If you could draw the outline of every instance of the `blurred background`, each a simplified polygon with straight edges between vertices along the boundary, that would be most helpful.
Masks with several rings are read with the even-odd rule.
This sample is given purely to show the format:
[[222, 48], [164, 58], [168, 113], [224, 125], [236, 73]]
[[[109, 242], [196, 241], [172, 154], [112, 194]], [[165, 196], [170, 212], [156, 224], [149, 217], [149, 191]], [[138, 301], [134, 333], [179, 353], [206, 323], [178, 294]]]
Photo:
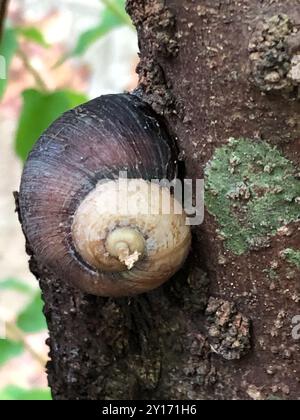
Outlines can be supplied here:
[[125, 11], [125, 0], [10, 0], [0, 47], [0, 58], [4, 57], [6, 65], [6, 78], [0, 70], [0, 400], [51, 399], [44, 368], [46, 363], [48, 350], [45, 344], [47, 333], [37, 281], [29, 271], [24, 239], [17, 218], [12, 192], [18, 190], [23, 164], [33, 145], [43, 130], [64, 111], [102, 94], [132, 90], [138, 84], [135, 69], [138, 61], [136, 33]]

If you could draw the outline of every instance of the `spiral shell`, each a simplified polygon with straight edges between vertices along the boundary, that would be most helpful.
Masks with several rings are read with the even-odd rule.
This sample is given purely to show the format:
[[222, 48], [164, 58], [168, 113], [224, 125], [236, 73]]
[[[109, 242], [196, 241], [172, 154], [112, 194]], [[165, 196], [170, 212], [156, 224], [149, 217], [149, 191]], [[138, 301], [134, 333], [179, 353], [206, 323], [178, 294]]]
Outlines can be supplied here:
[[[164, 124], [148, 105], [134, 95], [120, 94], [99, 97], [64, 114], [48, 128], [38, 141], [29, 156], [22, 175], [19, 198], [21, 219], [25, 235], [36, 259], [63, 280], [68, 281], [88, 293], [103, 296], [129, 296], [153, 289], [169, 279], [183, 264], [190, 247], [190, 230], [185, 224], [185, 214], [175, 214], [174, 209], [181, 205], [171, 196], [171, 214], [162, 214], [160, 207], [157, 215], [148, 214], [145, 208], [149, 203], [150, 179], [173, 179], [177, 172], [177, 149]], [[136, 187], [129, 202], [138, 200], [140, 204], [138, 211], [121, 214], [112, 210], [114, 200], [120, 199], [119, 177], [121, 172], [126, 172], [128, 177], [127, 186]], [[169, 190], [157, 185], [157, 191], [160, 198], [169, 194]]]

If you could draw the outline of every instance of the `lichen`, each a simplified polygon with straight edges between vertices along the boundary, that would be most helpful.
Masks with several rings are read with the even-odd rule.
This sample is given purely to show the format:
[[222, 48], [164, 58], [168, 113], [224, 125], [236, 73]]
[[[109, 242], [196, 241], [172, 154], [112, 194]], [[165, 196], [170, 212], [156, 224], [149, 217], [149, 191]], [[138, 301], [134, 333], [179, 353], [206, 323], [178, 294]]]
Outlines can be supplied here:
[[263, 274], [264, 273], [266, 274], [268, 279], [272, 281], [277, 280], [279, 276], [277, 271], [276, 270], [272, 268], [268, 268], [268, 269], [263, 270]]
[[282, 257], [291, 264], [295, 266], [296, 266], [296, 268], [300, 269], [300, 251], [295, 249], [287, 248], [282, 253]]
[[249, 43], [249, 55], [251, 66], [251, 72], [253, 81], [261, 91], [266, 92], [289, 94], [293, 96], [299, 97], [300, 87], [300, 58], [299, 54], [300, 46], [300, 38], [297, 26], [292, 21], [287, 15], [279, 14], [270, 18], [266, 18], [259, 22], [253, 33]]
[[205, 171], [206, 181], [206, 189], [205, 200], [208, 211], [215, 216], [220, 226], [219, 234], [224, 239], [226, 247], [235, 254], [240, 255], [250, 250], [268, 247], [270, 238], [276, 234], [277, 230], [291, 222], [300, 220], [300, 181], [296, 176], [296, 170], [292, 163], [283, 156], [278, 149], [263, 141], [254, 141], [247, 139], [230, 139], [228, 144], [216, 150], [212, 160], [208, 164]]
[[206, 310], [206, 314], [208, 325], [208, 339], [212, 352], [221, 355], [226, 360], [238, 360], [240, 359], [249, 352], [251, 345], [250, 341], [251, 337], [250, 332], [250, 320], [240, 313], [238, 311], [234, 303], [229, 302], [222, 299], [211, 297]]

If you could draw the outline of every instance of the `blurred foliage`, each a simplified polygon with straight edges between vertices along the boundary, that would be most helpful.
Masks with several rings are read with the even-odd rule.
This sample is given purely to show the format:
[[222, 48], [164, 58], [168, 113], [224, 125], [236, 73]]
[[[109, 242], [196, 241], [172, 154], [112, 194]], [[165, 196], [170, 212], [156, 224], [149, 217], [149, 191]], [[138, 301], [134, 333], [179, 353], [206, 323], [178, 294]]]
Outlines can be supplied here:
[[14, 386], [9, 386], [0, 391], [0, 400], [52, 400], [50, 390], [46, 389], [38, 389], [26, 390], [22, 388]]
[[[44, 130], [59, 116], [64, 112], [88, 100], [84, 93], [74, 91], [69, 89], [49, 90], [44, 82], [42, 77], [32, 64], [23, 49], [21, 44], [24, 40], [35, 43], [44, 48], [51, 48], [38, 28], [31, 26], [6, 26], [0, 45], [0, 54], [5, 58], [8, 76], [6, 80], [0, 79], [0, 100], [4, 96], [9, 80], [9, 69], [13, 58], [16, 54], [23, 62], [25, 68], [33, 77], [35, 81], [35, 86], [22, 92], [23, 103], [16, 132], [15, 149], [18, 156], [25, 161], [34, 144]], [[10, 278], [0, 281], [0, 293], [13, 290], [26, 296], [28, 300], [26, 307], [15, 316], [15, 320], [7, 323], [7, 338], [0, 338], [0, 366], [27, 351], [44, 367], [45, 360], [31, 346], [27, 338], [27, 334], [37, 333], [46, 329], [46, 322], [42, 311], [43, 305], [40, 293], [18, 279]], [[127, 26], [133, 28], [130, 19], [125, 11], [126, 0], [100, 0], [104, 7], [99, 19], [99, 24], [81, 34], [78, 38], [73, 49], [59, 60], [58, 66], [69, 58], [79, 56], [86, 52], [90, 46], [114, 29], [121, 26]], [[51, 400], [49, 389], [39, 389], [27, 390], [13, 385], [9, 385], [0, 391], [0, 400]]]
[[3, 290], [14, 290], [25, 293], [29, 293], [31, 290], [31, 288], [25, 283], [17, 279], [11, 278], [7, 279], [0, 282], [0, 291]]
[[[7, 73], [9, 68], [11, 61], [13, 57], [16, 52], [18, 46], [17, 39], [16, 31], [14, 29], [10, 28], [5, 28], [2, 40], [0, 46], [0, 56], [3, 56], [5, 58]], [[0, 78], [0, 99], [2, 98], [5, 92], [7, 86], [8, 78], [4, 79]]]
[[[28, 299], [28, 303], [24, 309], [20, 313], [16, 315], [16, 325], [20, 330], [21, 332], [28, 333], [40, 332], [46, 329], [46, 322], [42, 311], [43, 305], [40, 292], [33, 289], [16, 279], [8, 279], [0, 282], [0, 290], [13, 290], [25, 294]], [[0, 339], [0, 363], [1, 365], [3, 355], [5, 350], [7, 360], [8, 359], [15, 356], [17, 346], [14, 346], [13, 343], [23, 344], [17, 341], [13, 342], [10, 338]]]
[[[25, 351], [31, 352], [36, 358], [38, 362], [43, 363], [43, 358], [38, 356], [37, 352], [31, 348], [26, 336], [27, 333], [35, 333], [43, 331], [47, 328], [45, 318], [42, 311], [43, 305], [40, 292], [33, 289], [23, 282], [17, 279], [9, 278], [0, 282], [0, 291], [11, 290], [24, 294], [28, 298], [28, 302], [24, 309], [18, 314], [16, 314], [16, 319], [14, 323], [5, 321], [0, 319], [0, 322], [4, 322], [6, 326], [7, 338], [0, 337], [0, 367], [10, 360], [20, 355]], [[7, 399], [38, 399], [49, 399], [49, 390], [36, 390], [28, 391], [12, 386], [10, 386], [0, 391], [0, 400]], [[21, 398], [13, 398], [17, 396]]]
[[0, 337], [0, 367], [13, 357], [18, 356], [23, 353], [23, 345], [20, 343], [12, 340], [6, 339], [1, 339]]
[[125, 11], [125, 6], [126, 0], [101, 0], [105, 4], [105, 8], [101, 17], [100, 22], [97, 26], [81, 34], [75, 47], [73, 51], [72, 50], [72, 55], [83, 55], [90, 46], [101, 38], [113, 29], [117, 27], [126, 25], [127, 26], [132, 27], [131, 21]]
[[26, 39], [30, 41], [32, 41], [40, 45], [45, 48], [48, 48], [49, 46], [44, 37], [44, 36], [40, 30], [34, 27], [18, 27], [20, 28], [16, 28], [16, 30], [17, 34], [22, 36]]
[[30, 89], [23, 92], [23, 104], [16, 136], [16, 151], [18, 155], [22, 160], [26, 160], [29, 153], [36, 141], [47, 127], [65, 111], [87, 101], [88, 98], [83, 94], [68, 90], [61, 90], [53, 92], [41, 92], [34, 89]]
[[[60, 90], [48, 91], [40, 76], [34, 70], [31, 75], [36, 79], [36, 88], [27, 90], [23, 92], [23, 103], [16, 135], [15, 146], [17, 154], [23, 161], [27, 159], [28, 154], [41, 134], [56, 118], [64, 112], [82, 103], [88, 101], [86, 95], [70, 90]], [[67, 58], [73, 56], [81, 56], [95, 42], [107, 34], [115, 28], [126, 25], [132, 28], [131, 21], [125, 11], [125, 6], [126, 0], [101, 0], [104, 6], [97, 26], [90, 29], [80, 35], [73, 50], [59, 61], [60, 65]], [[50, 48], [41, 31], [33, 26], [19, 27], [14, 28], [10, 27], [5, 29], [3, 38], [0, 47], [0, 55], [4, 56], [8, 68], [15, 53], [24, 61], [27, 68], [33, 70], [27, 60], [20, 46], [20, 40], [24, 38], [45, 48]], [[4, 80], [0, 79], [0, 99], [4, 95], [7, 85], [7, 79]]]
[[27, 333], [33, 333], [41, 331], [47, 329], [46, 321], [42, 311], [43, 311], [43, 304], [41, 299], [40, 292], [37, 292], [33, 297], [30, 303], [19, 315], [17, 321], [17, 326], [23, 331]]

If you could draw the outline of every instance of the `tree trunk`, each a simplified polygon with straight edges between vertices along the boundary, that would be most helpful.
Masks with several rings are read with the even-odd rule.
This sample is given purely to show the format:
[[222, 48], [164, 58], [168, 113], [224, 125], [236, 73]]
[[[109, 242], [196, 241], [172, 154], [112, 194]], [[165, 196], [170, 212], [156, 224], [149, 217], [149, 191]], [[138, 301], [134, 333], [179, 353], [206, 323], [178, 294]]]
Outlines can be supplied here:
[[200, 2], [185, 0], [128, 0], [128, 10], [138, 30], [141, 58], [138, 70], [143, 97], [159, 113], [164, 114], [177, 139], [185, 165], [187, 178], [197, 179], [206, 178], [206, 211], [204, 224], [193, 228], [194, 237], [192, 252], [185, 267], [176, 277], [156, 291], [134, 298], [113, 300], [85, 295], [56, 278], [31, 255], [30, 269], [40, 280], [50, 334], [49, 343], [51, 360], [48, 364], [48, 376], [54, 399], [246, 399], [299, 398], [300, 364], [300, 345], [292, 331], [292, 321], [299, 314], [300, 288], [299, 282], [300, 208], [299, 170], [300, 158], [299, 93], [300, 9], [299, 0], [204, 0]]
[[0, 0], [0, 42], [1, 40], [3, 31], [4, 21], [6, 14], [8, 4], [8, 0]]

